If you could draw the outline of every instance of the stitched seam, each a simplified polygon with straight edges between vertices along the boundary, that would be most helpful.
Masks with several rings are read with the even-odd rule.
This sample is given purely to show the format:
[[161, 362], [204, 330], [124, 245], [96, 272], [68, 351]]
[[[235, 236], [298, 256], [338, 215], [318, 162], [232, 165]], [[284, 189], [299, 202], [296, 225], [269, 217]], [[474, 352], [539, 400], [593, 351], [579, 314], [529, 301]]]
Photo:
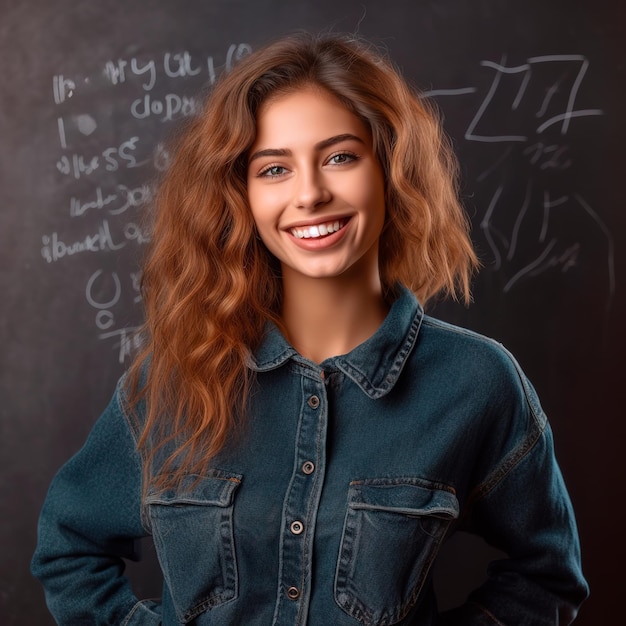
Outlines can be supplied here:
[[506, 456], [499, 466], [492, 471], [483, 482], [476, 486], [468, 496], [467, 501], [467, 511], [478, 501], [485, 497], [503, 481], [508, 475], [514, 469], [524, 460], [533, 449], [543, 434], [543, 430], [539, 430], [534, 438], [528, 437], [517, 447]]
[[122, 623], [121, 626], [127, 626], [130, 622], [131, 619], [134, 615], [146, 602], [145, 600], [141, 600], [141, 601], [136, 602]]
[[[125, 391], [124, 384], [126, 380], [126, 373], [119, 380], [116, 391], [116, 398], [117, 404], [133, 440], [135, 447], [135, 451], [138, 458], [139, 469], [141, 478], [142, 491], [143, 489], [144, 476], [142, 458], [141, 453], [138, 447], [139, 434], [135, 429], [131, 418], [128, 411], [129, 407], [127, 397]], [[140, 516], [143, 529], [150, 535], [152, 534], [151, 526], [145, 502], [142, 500], [140, 503], [141, 511]]]
[[338, 359], [337, 366], [348, 376], [361, 387], [364, 392], [374, 399], [378, 399], [388, 393], [392, 389], [406, 364], [417, 340], [422, 321], [422, 317], [416, 315], [412, 321], [406, 334], [404, 342], [398, 350], [384, 378], [378, 386], [373, 385], [367, 374], [345, 359]]

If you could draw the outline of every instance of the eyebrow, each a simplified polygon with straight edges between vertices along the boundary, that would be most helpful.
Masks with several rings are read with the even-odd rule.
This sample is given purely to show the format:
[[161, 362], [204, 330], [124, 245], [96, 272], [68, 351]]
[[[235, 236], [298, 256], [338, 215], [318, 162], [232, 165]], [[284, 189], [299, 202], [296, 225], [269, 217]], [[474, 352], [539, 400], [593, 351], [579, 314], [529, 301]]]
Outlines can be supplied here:
[[[323, 150], [338, 143], [351, 140], [356, 141], [364, 145], [366, 143], [359, 137], [349, 133], [339, 134], [321, 141], [315, 144], [314, 149], [317, 151]], [[292, 151], [288, 149], [281, 149], [267, 148], [255, 152], [249, 157], [248, 162], [249, 163], [256, 159], [269, 156], [274, 157], [292, 156]]]

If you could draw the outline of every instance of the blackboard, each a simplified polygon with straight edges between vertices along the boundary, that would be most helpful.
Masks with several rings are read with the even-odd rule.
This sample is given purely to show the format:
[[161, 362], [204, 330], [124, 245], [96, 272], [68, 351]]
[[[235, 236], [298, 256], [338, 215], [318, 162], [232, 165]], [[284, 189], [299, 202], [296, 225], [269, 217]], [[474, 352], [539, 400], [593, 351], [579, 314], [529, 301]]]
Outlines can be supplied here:
[[[624, 373], [626, 302], [624, 291], [626, 219], [622, 188], [626, 169], [626, 80], [625, 7], [622, 3], [561, 0], [401, 0], [382, 2], [360, 0], [295, 2], [286, 0], [146, 0], [141, 2], [69, 0], [2, 0], [0, 7], [0, 286], [2, 313], [0, 320], [0, 532], [4, 555], [0, 565], [0, 624], [51, 624], [39, 585], [30, 577], [28, 565], [34, 546], [38, 511], [53, 473], [81, 444], [135, 350], [131, 331], [141, 323], [138, 261], [148, 239], [140, 217], [149, 208], [157, 178], [168, 164], [167, 140], [197, 107], [217, 76], [267, 40], [298, 29], [358, 32], [386, 49], [410, 81], [438, 104], [461, 161], [463, 199], [473, 222], [473, 237], [484, 267], [474, 283], [474, 303], [469, 307], [439, 302], [431, 312], [499, 339], [515, 353], [539, 392], [555, 432], [557, 452], [577, 510], [585, 568], [593, 593], [577, 624], [614, 623], [619, 612], [625, 552], [618, 522], [624, 409], [621, 400]], [[458, 539], [446, 552], [438, 577], [443, 606], [461, 601], [491, 553], [482, 544]], [[156, 578], [148, 544], [146, 565], [130, 567], [139, 590], [153, 589]]]

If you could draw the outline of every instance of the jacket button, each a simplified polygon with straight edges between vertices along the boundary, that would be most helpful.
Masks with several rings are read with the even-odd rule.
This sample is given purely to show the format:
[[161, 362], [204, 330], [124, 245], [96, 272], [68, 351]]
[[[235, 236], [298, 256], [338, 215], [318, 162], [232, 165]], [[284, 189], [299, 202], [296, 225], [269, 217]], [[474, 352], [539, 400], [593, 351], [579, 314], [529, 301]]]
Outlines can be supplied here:
[[315, 466], [313, 462], [309, 461], [305, 461], [302, 466], [302, 470], [304, 474], [308, 475], [312, 474], [315, 470]]
[[287, 589], [287, 595], [290, 599], [295, 600], [299, 597], [300, 593], [298, 589], [297, 588], [292, 586]]
[[316, 409], [318, 408], [320, 404], [320, 400], [318, 396], [314, 395], [312, 395], [308, 400], [308, 404], [311, 408]]
[[295, 521], [291, 523], [290, 528], [291, 531], [294, 535], [298, 535], [302, 533], [304, 529], [304, 524], [300, 521]]

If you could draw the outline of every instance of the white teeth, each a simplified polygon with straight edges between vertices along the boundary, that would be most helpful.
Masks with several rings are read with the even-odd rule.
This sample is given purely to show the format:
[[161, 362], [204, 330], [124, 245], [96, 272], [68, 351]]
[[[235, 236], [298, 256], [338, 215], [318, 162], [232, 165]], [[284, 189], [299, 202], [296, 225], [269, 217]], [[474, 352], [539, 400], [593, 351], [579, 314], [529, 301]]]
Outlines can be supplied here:
[[292, 228], [290, 232], [295, 237], [300, 239], [305, 238], [318, 238], [336, 232], [342, 228], [345, 222], [337, 220], [337, 221], [321, 224], [311, 226], [307, 228]]

